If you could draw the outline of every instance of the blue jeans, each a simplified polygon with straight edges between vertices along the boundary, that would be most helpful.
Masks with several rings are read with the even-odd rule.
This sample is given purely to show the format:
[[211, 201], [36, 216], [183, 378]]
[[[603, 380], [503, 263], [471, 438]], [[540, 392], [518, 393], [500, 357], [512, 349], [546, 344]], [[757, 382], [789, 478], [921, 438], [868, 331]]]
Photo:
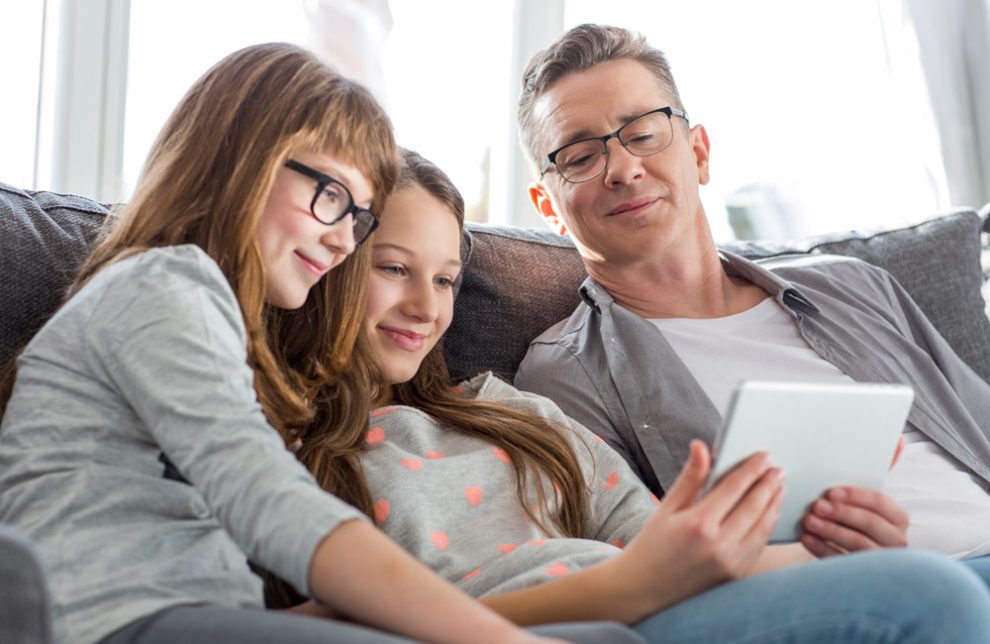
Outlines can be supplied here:
[[858, 643], [976, 644], [990, 642], [990, 590], [970, 569], [939, 554], [910, 550], [888, 550], [835, 557], [727, 583], [675, 605], [639, 623], [634, 629], [651, 643], [785, 644]]
[[982, 579], [987, 586], [990, 586], [990, 556], [985, 556], [972, 559], [962, 560], [961, 563], [968, 567]]

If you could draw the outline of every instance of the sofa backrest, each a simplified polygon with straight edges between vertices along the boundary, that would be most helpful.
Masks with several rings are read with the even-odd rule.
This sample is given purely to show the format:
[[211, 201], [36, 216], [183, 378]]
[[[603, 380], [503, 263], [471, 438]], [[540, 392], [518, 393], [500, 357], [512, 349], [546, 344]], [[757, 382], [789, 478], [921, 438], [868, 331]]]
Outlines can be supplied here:
[[26, 343], [57, 308], [89, 250], [90, 244], [96, 236], [108, 211], [105, 206], [84, 198], [48, 192], [30, 192], [0, 183], [0, 307], [0, 366], [5, 365], [15, 352]]
[[[511, 379], [532, 338], [571, 313], [579, 301], [577, 290], [586, 273], [571, 240], [548, 231], [525, 230], [481, 224], [468, 224], [464, 237], [470, 253], [455, 307], [454, 322], [444, 341], [448, 364], [456, 380], [490, 369]], [[726, 249], [755, 259], [797, 253], [833, 253], [861, 258], [889, 270], [904, 286], [959, 355], [986, 380], [990, 381], [990, 323], [984, 311], [980, 257], [981, 215], [964, 209], [909, 227], [864, 233], [843, 233], [788, 242], [741, 242], [724, 245]], [[107, 207], [87, 199], [48, 192], [30, 192], [0, 183], [0, 330], [0, 364], [5, 364], [57, 308], [108, 212]]]
[[[514, 375], [532, 338], [570, 314], [579, 303], [577, 288], [587, 275], [571, 240], [549, 231], [526, 230], [469, 223], [465, 232], [471, 251], [455, 307], [453, 324], [444, 341], [445, 352], [452, 377], [462, 380], [488, 368], [510, 379]], [[971, 210], [958, 210], [913, 226], [867, 232], [849, 232], [785, 242], [735, 242], [721, 245], [724, 249], [755, 259], [792, 254], [835, 254], [857, 257], [886, 269], [902, 284], [957, 353], [983, 378], [990, 383], [990, 326], [981, 292], [983, 277], [981, 266], [981, 215]]]

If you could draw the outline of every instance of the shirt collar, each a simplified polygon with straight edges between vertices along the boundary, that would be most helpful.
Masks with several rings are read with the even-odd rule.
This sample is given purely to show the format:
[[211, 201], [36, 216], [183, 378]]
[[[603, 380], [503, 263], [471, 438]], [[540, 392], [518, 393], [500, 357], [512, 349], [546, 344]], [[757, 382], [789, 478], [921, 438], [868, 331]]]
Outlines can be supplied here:
[[[725, 250], [719, 250], [719, 255], [727, 274], [745, 279], [765, 290], [781, 305], [798, 312], [809, 313], [816, 313], [820, 311], [810, 299], [803, 294], [795, 285], [753, 261]], [[610, 293], [590, 276], [584, 280], [579, 290], [582, 300], [590, 307], [600, 314], [602, 307], [610, 307], [614, 301]]]

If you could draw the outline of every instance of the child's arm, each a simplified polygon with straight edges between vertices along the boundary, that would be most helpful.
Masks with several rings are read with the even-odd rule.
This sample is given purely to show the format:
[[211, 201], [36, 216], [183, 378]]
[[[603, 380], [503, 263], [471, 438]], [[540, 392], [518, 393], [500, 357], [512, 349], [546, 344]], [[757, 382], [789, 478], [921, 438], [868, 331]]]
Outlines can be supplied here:
[[409, 555], [375, 528], [362, 521], [348, 521], [331, 531], [317, 548], [310, 565], [309, 580], [311, 593], [322, 602], [356, 620], [422, 640], [436, 642], [502, 642], [535, 643], [551, 641], [523, 631], [442, 579]]
[[701, 500], [697, 500], [710, 468], [710, 458], [707, 448], [699, 441], [693, 441], [690, 456], [675, 484], [636, 538], [619, 554], [605, 562], [559, 580], [530, 588], [481, 599], [484, 603], [517, 623], [525, 625], [553, 621], [608, 619], [634, 623], [671, 605], [723, 582], [746, 575], [760, 555], [779, 515], [782, 477], [780, 471], [772, 468], [766, 455], [755, 455], [728, 475]]

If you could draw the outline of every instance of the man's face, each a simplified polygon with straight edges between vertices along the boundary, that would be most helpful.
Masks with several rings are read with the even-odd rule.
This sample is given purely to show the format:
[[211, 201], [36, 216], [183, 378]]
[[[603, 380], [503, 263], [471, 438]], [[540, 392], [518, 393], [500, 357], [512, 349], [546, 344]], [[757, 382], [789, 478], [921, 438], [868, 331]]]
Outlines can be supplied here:
[[[564, 225], [588, 263], [624, 264], [649, 258], [651, 253], [661, 252], [665, 244], [676, 242], [705, 222], [697, 188], [708, 180], [708, 140], [701, 125], [687, 131], [680, 117], [672, 117], [673, 140], [668, 148], [652, 156], [638, 157], [629, 153], [615, 137], [608, 142], [608, 165], [600, 175], [584, 183], [568, 183], [553, 166], [531, 189], [531, 197], [538, 210], [551, 224]], [[605, 62], [585, 71], [566, 75], [535, 101], [534, 107], [544, 155], [578, 139], [607, 135], [639, 115], [672, 103], [651, 71], [638, 62], [626, 59]]]

